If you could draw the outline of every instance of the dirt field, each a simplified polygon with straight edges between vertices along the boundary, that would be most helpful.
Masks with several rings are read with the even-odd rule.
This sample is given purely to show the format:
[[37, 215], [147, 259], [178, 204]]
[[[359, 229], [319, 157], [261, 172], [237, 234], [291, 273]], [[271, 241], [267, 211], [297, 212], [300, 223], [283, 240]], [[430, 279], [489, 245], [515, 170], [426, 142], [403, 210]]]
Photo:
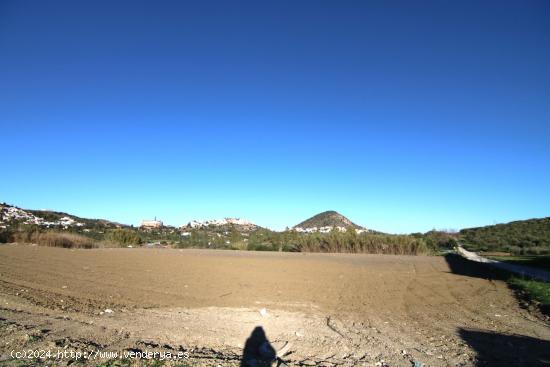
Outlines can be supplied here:
[[[550, 364], [550, 327], [523, 307], [504, 282], [494, 279], [478, 264], [468, 264], [454, 258], [413, 256], [272, 253], [202, 250], [122, 249], [72, 250], [21, 245], [1, 245], [0, 251], [0, 363], [9, 365], [36, 364], [41, 361], [14, 360], [9, 356], [12, 350], [80, 350], [187, 351], [189, 358], [164, 365], [213, 366], [235, 366], [240, 364], [245, 342], [256, 326], [261, 326], [274, 347], [288, 342], [288, 352], [282, 359], [290, 365], [353, 366], [411, 366], [416, 362], [426, 366], [529, 366]], [[59, 365], [70, 364], [68, 359], [58, 360]], [[100, 360], [88, 360], [87, 364], [96, 365]]]

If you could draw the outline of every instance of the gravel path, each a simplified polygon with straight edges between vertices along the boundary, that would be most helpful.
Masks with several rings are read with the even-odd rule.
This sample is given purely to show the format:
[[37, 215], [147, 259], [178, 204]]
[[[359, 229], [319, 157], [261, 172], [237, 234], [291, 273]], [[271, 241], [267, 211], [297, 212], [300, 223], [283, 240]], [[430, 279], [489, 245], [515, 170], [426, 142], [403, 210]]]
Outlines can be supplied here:
[[474, 252], [467, 251], [463, 247], [459, 246], [457, 249], [457, 251], [460, 255], [469, 260], [481, 263], [489, 264], [491, 266], [511, 272], [517, 274], [548, 282], [550, 279], [550, 272], [535, 268], [522, 265], [512, 264], [486, 258], [479, 255]]

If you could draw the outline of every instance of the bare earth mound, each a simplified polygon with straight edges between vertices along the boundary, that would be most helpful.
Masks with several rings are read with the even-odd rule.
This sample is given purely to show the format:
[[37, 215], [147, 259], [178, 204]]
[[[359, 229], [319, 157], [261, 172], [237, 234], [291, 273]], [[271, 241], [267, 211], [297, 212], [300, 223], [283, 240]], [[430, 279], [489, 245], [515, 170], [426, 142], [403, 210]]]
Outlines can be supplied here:
[[505, 283], [467, 270], [463, 272], [443, 257], [325, 254], [270, 253], [203, 250], [124, 249], [71, 250], [18, 245], [0, 245], [0, 349], [1, 363], [17, 365], [10, 357], [10, 351], [28, 349], [104, 350], [149, 350], [188, 351], [190, 365], [236, 366], [240, 364], [243, 346], [255, 327], [262, 326], [273, 345], [289, 343], [283, 360], [292, 365], [372, 365], [409, 366], [416, 361], [428, 366], [478, 366], [486, 362], [503, 366], [545, 365], [550, 359], [550, 328], [523, 309]]

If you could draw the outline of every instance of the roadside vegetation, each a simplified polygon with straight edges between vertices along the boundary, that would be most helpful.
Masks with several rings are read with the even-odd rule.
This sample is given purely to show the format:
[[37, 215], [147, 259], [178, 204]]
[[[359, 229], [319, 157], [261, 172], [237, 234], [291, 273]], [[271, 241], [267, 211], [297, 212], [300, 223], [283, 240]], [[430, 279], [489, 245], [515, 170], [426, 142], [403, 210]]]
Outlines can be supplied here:
[[550, 255], [550, 217], [545, 218], [526, 220], [475, 228], [464, 229], [459, 232], [461, 241], [468, 250], [479, 252], [504, 252], [516, 255]]
[[531, 279], [512, 276], [508, 279], [508, 283], [512, 289], [518, 292], [519, 296], [525, 300], [536, 305], [543, 314], [550, 317], [550, 283]]

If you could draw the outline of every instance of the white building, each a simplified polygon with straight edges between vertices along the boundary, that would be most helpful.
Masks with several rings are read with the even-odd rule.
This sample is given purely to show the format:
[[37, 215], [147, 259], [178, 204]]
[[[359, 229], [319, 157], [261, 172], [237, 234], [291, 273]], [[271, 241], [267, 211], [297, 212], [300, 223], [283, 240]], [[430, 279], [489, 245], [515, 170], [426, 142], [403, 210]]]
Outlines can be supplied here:
[[155, 220], [142, 220], [140, 228], [141, 227], [147, 229], [154, 229], [163, 227], [163, 222], [158, 220], [157, 221], [155, 217]]

